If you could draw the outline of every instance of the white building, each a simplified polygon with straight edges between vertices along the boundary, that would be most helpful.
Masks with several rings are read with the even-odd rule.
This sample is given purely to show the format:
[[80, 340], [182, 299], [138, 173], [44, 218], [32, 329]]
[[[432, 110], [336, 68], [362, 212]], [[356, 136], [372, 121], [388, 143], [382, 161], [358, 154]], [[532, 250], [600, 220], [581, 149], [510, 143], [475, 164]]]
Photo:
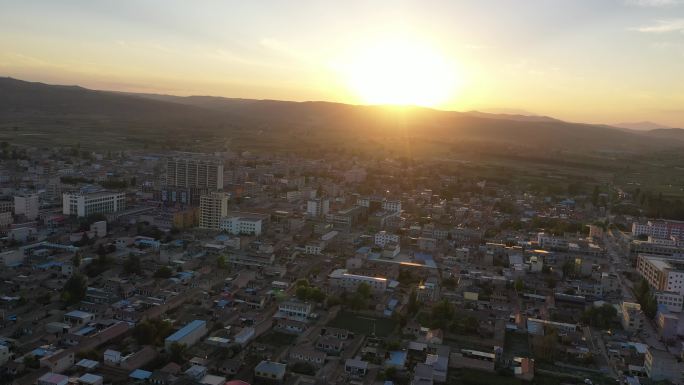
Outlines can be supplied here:
[[233, 216], [227, 216], [220, 219], [220, 229], [234, 235], [247, 235], [260, 236], [262, 233], [262, 227], [263, 219], [255, 217]]
[[632, 226], [632, 235], [636, 237], [646, 235], [657, 238], [684, 237], [684, 222], [680, 221], [662, 220], [657, 221], [649, 221], [645, 224], [641, 224], [635, 221]]
[[106, 214], [120, 211], [126, 209], [126, 194], [123, 192], [97, 192], [93, 193], [63, 193], [63, 214], [68, 215], [75, 215], [79, 217], [86, 217], [98, 213]]
[[14, 196], [14, 211], [16, 215], [23, 215], [30, 220], [34, 220], [38, 218], [39, 210], [40, 206], [38, 194], [27, 194], [25, 195]]
[[397, 200], [387, 200], [383, 201], [382, 206], [383, 210], [389, 211], [392, 212], [399, 212], [402, 210], [402, 206], [401, 201]]
[[347, 291], [355, 291], [360, 284], [364, 283], [370, 286], [371, 290], [378, 292], [384, 292], [387, 287], [387, 279], [380, 277], [372, 277], [360, 275], [349, 274], [346, 269], [335, 269], [329, 276], [329, 281], [331, 286], [334, 287], [342, 288]]
[[227, 216], [228, 208], [228, 194], [221, 192], [214, 192], [212, 193], [201, 196], [200, 201], [199, 223], [199, 227], [204, 229], [219, 230], [221, 229], [221, 218]]
[[0, 252], [0, 265], [7, 267], [14, 266], [18, 265], [22, 263], [24, 259], [24, 254], [19, 250], [10, 250], [8, 251]]
[[299, 320], [303, 320], [308, 318], [311, 313], [312, 305], [309, 303], [293, 301], [284, 301], [278, 305], [278, 316], [285, 318]]
[[316, 199], [311, 199], [307, 201], [307, 215], [311, 217], [323, 217], [329, 213], [330, 203], [328, 198], [314, 198]]
[[681, 313], [683, 308], [684, 302], [684, 297], [681, 293], [665, 292], [656, 292], [655, 297], [659, 306], [664, 306], [671, 312], [677, 313]]
[[383, 247], [388, 243], [397, 243], [397, 245], [400, 241], [400, 237], [399, 235], [390, 233], [386, 231], [381, 231], [377, 233], [376, 232], [374, 239], [374, 244]]
[[166, 185], [171, 186], [190, 188], [205, 188], [210, 191], [214, 191], [223, 189], [223, 165], [220, 160], [212, 159], [202, 159], [194, 157], [177, 157], [167, 159], [166, 176]]

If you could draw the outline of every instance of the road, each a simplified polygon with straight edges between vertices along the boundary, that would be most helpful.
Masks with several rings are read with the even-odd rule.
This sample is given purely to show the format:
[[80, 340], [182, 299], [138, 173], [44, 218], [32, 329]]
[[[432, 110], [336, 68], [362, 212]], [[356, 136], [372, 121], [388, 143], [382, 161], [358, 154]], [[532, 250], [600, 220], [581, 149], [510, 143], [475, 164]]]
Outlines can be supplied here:
[[[604, 242], [610, 262], [610, 272], [617, 275], [622, 295], [622, 300], [630, 302], [636, 302], [633, 292], [633, 282], [625, 278], [622, 272], [625, 271], [636, 273], [632, 267], [628, 251], [624, 247], [620, 245], [622, 234], [615, 234], [616, 230], [608, 231], [609, 236], [604, 236]], [[638, 336], [643, 342], [657, 349], [665, 350], [666, 346], [659, 338], [654, 322], [646, 317], [645, 318], [644, 327], [642, 331]]]

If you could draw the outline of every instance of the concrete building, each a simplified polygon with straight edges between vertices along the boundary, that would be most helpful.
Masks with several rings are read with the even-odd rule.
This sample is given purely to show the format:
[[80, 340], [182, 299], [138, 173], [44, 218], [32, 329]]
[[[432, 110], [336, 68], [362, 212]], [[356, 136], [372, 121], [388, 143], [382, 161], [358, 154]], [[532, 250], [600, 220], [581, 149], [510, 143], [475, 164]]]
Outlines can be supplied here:
[[372, 291], [383, 292], [387, 289], [387, 279], [380, 277], [372, 277], [360, 275], [349, 274], [346, 269], [336, 269], [329, 276], [330, 286], [344, 289], [346, 291], [353, 291], [357, 290], [358, 286], [363, 283], [369, 285]]
[[38, 194], [28, 194], [22, 195], [14, 196], [14, 213], [17, 215], [23, 215], [30, 220], [34, 220], [38, 218], [39, 210], [40, 206]]
[[188, 347], [193, 345], [201, 339], [207, 332], [206, 321], [202, 320], [194, 320], [165, 339], [165, 348], [169, 349], [171, 345], [175, 343], [182, 344]]
[[669, 353], [667, 351], [657, 350], [653, 348], [649, 348], [645, 355], [644, 364], [645, 369], [648, 376], [652, 381], [662, 381], [666, 380], [678, 383], [682, 380], [682, 373], [675, 358]]
[[299, 320], [304, 320], [308, 318], [311, 313], [312, 305], [309, 303], [293, 301], [284, 301], [278, 305], [278, 311], [277, 316], [285, 318]]
[[684, 294], [684, 261], [671, 258], [640, 254], [637, 259], [637, 270], [641, 275], [649, 284], [653, 288], [657, 291], [671, 292], [673, 293]]
[[328, 198], [314, 198], [316, 199], [311, 199], [307, 201], [307, 210], [306, 212], [308, 216], [318, 218], [323, 217], [329, 213], [330, 205]]
[[219, 228], [222, 230], [234, 235], [245, 235], [260, 236], [262, 232], [263, 219], [255, 216], [229, 216], [231, 215], [221, 218]]
[[221, 219], [227, 215], [228, 207], [228, 194], [221, 192], [214, 192], [202, 196], [200, 200], [199, 227], [204, 229], [219, 230], [221, 229]]
[[388, 243], [392, 242], [393, 243], [399, 243], [400, 239], [399, 235], [393, 234], [386, 231], [381, 231], [377, 233], [376, 232], [374, 239], [374, 243], [378, 246], [383, 247]]
[[636, 303], [626, 302], [622, 302], [620, 306], [620, 310], [621, 322], [624, 330], [634, 333], [639, 332], [643, 328], [644, 316], [640, 304]]
[[684, 304], [684, 297], [681, 293], [665, 292], [656, 292], [655, 297], [659, 306], [665, 306], [669, 312], [678, 313], [682, 312]]
[[260, 380], [264, 380], [268, 382], [275, 383], [281, 383], [285, 377], [286, 369], [286, 364], [271, 361], [263, 360], [254, 368], [254, 373], [255, 379]]
[[86, 217], [96, 213], [106, 214], [121, 211], [126, 208], [126, 194], [123, 192], [97, 192], [93, 193], [63, 193], [63, 214], [68, 215], [75, 215], [79, 217]]
[[185, 188], [205, 188], [211, 191], [223, 190], [223, 165], [220, 160], [212, 159], [203, 159], [195, 157], [175, 157], [167, 159], [166, 170], [166, 185]]
[[36, 385], [69, 385], [69, 377], [59, 374], [50, 372], [43, 375], [37, 380]]
[[681, 238], [684, 237], [684, 221], [662, 220], [656, 221], [649, 221], [645, 224], [641, 224], [635, 221], [632, 226], [632, 235], [636, 237], [645, 235], [657, 238], [668, 239], [673, 236]]

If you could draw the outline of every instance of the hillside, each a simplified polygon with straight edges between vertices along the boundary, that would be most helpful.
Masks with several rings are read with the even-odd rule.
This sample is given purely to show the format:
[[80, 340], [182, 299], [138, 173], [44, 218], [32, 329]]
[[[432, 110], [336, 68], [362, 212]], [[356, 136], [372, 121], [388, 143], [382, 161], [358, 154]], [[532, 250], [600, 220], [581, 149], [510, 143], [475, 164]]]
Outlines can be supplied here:
[[417, 107], [402, 108], [382, 106], [363, 106], [324, 102], [294, 102], [197, 96], [185, 97], [98, 91], [72, 86], [60, 86], [28, 82], [0, 77], [0, 135], [7, 139], [9, 129], [19, 129], [27, 135], [62, 136], [64, 141], [79, 139], [68, 137], [97, 133], [104, 142], [123, 135], [129, 142], [135, 138], [143, 138], [147, 141], [183, 142], [190, 138], [210, 138], [214, 141], [224, 140], [247, 147], [254, 143], [274, 148], [286, 148], [294, 144], [313, 144], [321, 146], [379, 143], [386, 145], [401, 143], [439, 147], [446, 150], [452, 145], [511, 146], [539, 151], [598, 152], [641, 152], [680, 147], [684, 144], [659, 135], [629, 131], [607, 126], [570, 123], [546, 117], [468, 112], [443, 111]]

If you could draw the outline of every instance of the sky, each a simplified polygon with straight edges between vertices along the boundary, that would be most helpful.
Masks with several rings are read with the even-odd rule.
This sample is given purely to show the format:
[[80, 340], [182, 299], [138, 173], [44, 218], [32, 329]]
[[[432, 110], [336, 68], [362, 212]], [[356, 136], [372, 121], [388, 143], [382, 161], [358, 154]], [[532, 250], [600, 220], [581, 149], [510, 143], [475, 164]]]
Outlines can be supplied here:
[[[606, 123], [649, 121], [684, 129], [684, 0], [506, 0], [440, 1], [432, 0], [316, 1], [106, 0], [0, 0], [0, 76], [58, 84], [76, 84], [90, 88], [139, 92], [291, 100], [322, 100], [352, 103], [383, 101], [371, 98], [381, 86], [389, 89], [386, 93], [416, 92], [418, 105], [426, 92], [419, 84], [437, 82], [439, 99], [424, 97], [426, 103], [439, 109], [526, 112], [579, 122]], [[387, 47], [409, 47], [401, 56], [384, 55]], [[411, 57], [432, 57], [422, 70], [391, 63], [410, 61], [411, 66], [423, 66], [426, 62]]]

